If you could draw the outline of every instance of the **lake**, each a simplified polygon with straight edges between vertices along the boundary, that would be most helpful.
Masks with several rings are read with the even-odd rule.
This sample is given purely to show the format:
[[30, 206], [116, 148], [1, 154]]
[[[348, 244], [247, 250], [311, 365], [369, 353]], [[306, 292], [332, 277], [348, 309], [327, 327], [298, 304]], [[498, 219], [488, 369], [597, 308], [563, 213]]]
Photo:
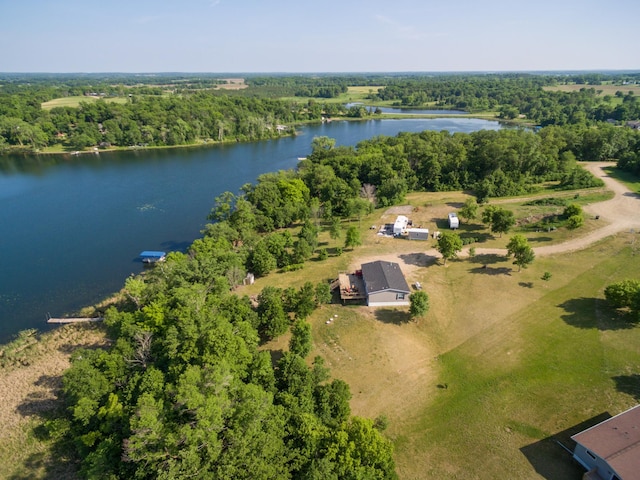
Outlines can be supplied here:
[[396, 114], [419, 115], [436, 115], [440, 116], [455, 115], [466, 115], [470, 112], [460, 110], [434, 109], [406, 108], [368, 106], [363, 104], [362, 102], [351, 102], [344, 105], [348, 108], [359, 105], [364, 105], [365, 108], [374, 110], [377, 108], [384, 114]]
[[462, 132], [502, 128], [498, 122], [466, 118], [438, 118], [430, 119], [376, 120], [358, 122], [333, 122], [301, 128], [297, 137], [250, 143], [176, 149], [146, 150], [79, 155], [16, 156], [0, 157], [0, 342], [5, 342], [21, 330], [30, 328], [47, 329], [46, 315], [61, 316], [97, 302], [121, 288], [128, 275], [139, 273], [144, 267], [137, 256], [142, 250], [183, 251], [199, 236], [216, 196], [225, 191], [237, 192], [243, 184], [254, 181], [262, 173], [295, 167], [299, 158], [310, 154], [313, 136], [327, 136], [336, 139], [336, 145], [352, 145], [375, 136], [428, 130]]

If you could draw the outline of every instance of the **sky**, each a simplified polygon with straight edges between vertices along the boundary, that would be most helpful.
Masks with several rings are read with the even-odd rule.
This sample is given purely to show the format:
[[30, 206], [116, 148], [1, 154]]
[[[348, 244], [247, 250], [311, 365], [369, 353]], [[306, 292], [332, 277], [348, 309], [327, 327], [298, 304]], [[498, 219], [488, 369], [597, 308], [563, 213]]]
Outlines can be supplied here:
[[640, 49], [637, 35], [640, 22], [640, 0], [440, 0], [321, 0], [317, 1], [261, 0], [0, 0], [0, 72], [190, 72], [241, 73], [378, 72], [640, 70]]

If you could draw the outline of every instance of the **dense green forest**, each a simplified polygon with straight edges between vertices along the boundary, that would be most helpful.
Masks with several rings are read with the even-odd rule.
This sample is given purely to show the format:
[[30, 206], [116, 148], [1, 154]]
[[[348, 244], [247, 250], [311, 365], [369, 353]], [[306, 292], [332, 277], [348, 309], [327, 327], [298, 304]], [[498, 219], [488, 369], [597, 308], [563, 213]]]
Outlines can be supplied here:
[[[543, 128], [516, 128], [467, 134], [429, 131], [368, 139], [353, 147], [336, 146], [332, 138], [314, 138], [311, 153], [295, 170], [265, 174], [236, 192], [226, 192], [215, 199], [204, 234], [185, 253], [175, 252], [143, 276], [126, 279], [121, 302], [104, 312], [111, 348], [77, 351], [64, 378], [65, 413], [47, 423], [48, 434], [76, 457], [86, 478], [272, 478], [349, 479], [396, 478], [391, 442], [384, 437], [385, 418], [367, 419], [351, 416], [349, 385], [331, 376], [321, 358], [308, 359], [312, 341], [307, 316], [332, 298], [327, 279], [284, 289], [268, 285], [254, 300], [233, 291], [249, 271], [263, 277], [276, 270], [300, 269], [311, 257], [321, 261], [329, 254], [317, 244], [319, 229], [326, 229], [333, 238], [340, 238], [344, 219], [357, 218], [377, 207], [399, 204], [410, 191], [472, 190], [479, 200], [534, 192], [542, 188], [573, 189], [600, 185], [599, 181], [576, 165], [576, 161], [617, 159], [621, 168], [640, 171], [640, 131], [592, 119], [596, 96], [580, 92], [569, 95], [586, 115], [559, 122], [542, 120]], [[148, 88], [150, 93], [135, 94], [126, 105], [101, 101], [45, 111], [39, 105], [67, 88], [87, 88], [39, 81], [30, 86], [4, 79], [0, 105], [0, 144], [34, 147], [61, 140], [87, 146], [103, 141], [115, 144], [183, 144], [202, 138], [247, 140], [274, 136], [276, 124], [319, 118], [323, 109], [249, 94], [228, 94], [206, 90], [218, 81], [213, 77], [192, 83], [179, 95], [155, 95], [153, 88], [165, 88], [168, 78], [157, 79], [132, 88]], [[502, 109], [515, 98], [504, 91], [529, 92], [530, 98], [516, 109], [547, 97], [540, 88], [552, 80], [514, 76], [502, 78], [472, 77], [467, 81], [438, 76], [414, 81], [402, 91], [403, 77], [386, 78], [380, 95], [413, 95], [426, 85], [442, 91], [441, 105], [455, 106], [444, 92], [457, 88], [480, 99], [499, 98]], [[322, 76], [305, 81], [284, 76], [271, 80], [255, 78], [256, 85], [329, 96], [351, 82]], [[271, 352], [263, 348], [265, 341], [291, 331], [288, 351]], [[371, 86], [382, 78], [362, 77]], [[559, 95], [553, 105], [563, 106]]]
[[[342, 104], [331, 100], [345, 93], [348, 86], [370, 87], [369, 100], [374, 104], [382, 102], [404, 107], [422, 107], [465, 110], [469, 112], [497, 112], [500, 117], [508, 120], [523, 118], [531, 125], [592, 125], [606, 121], [622, 122], [640, 119], [640, 100], [624, 86], [639, 81], [638, 74], [541, 75], [537, 74], [463, 75], [357, 74], [343, 76], [329, 75], [290, 75], [270, 76], [248, 75], [245, 79], [248, 88], [233, 90], [217, 89], [227, 81], [215, 75], [156, 74], [152, 75], [98, 74], [83, 75], [1, 74], [0, 79], [0, 152], [15, 150], [37, 151], [57, 145], [73, 150], [95, 147], [169, 146], [199, 143], [266, 139], [293, 133], [297, 123], [321, 120], [323, 116], [365, 117], [371, 113], [363, 108], [348, 109]], [[73, 96], [91, 96], [77, 107], [59, 106], [43, 110], [42, 102]], [[543, 88], [565, 83], [584, 85], [579, 91], [548, 91]], [[619, 85], [615, 95], [599, 95], [598, 87], [606, 83]], [[109, 101], [114, 98], [121, 99], [125, 103]]]

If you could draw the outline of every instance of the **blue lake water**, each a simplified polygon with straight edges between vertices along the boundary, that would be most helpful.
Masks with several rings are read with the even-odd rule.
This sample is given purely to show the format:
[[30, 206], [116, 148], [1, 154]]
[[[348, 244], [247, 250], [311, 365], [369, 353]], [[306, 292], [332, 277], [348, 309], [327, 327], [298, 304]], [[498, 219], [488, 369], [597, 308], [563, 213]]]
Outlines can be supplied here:
[[470, 132], [482, 129], [501, 129], [499, 122], [465, 118], [438, 118], [432, 119], [379, 120], [359, 122], [334, 122], [301, 128], [299, 136], [269, 141], [197, 148], [129, 151], [82, 155], [28, 156], [0, 157], [0, 342], [5, 342], [19, 331], [29, 328], [46, 329], [46, 315], [60, 316], [99, 301], [121, 288], [127, 276], [144, 268], [137, 255], [143, 250], [184, 251], [193, 240], [199, 237], [215, 197], [226, 190], [236, 192], [245, 183], [252, 182], [262, 173], [295, 167], [299, 157], [308, 156], [313, 136], [327, 136], [336, 139], [336, 145], [356, 145], [359, 141], [379, 135], [395, 135], [400, 131], [448, 130], [452, 132]]
[[[436, 115], [440, 116], [445, 115], [464, 115], [470, 112], [459, 110], [433, 109], [407, 108], [381, 107], [365, 106], [366, 108], [375, 110], [377, 107], [382, 113], [391, 114], [401, 114], [424, 115]], [[361, 102], [351, 102], [344, 105], [348, 108], [358, 105], [365, 105]]]

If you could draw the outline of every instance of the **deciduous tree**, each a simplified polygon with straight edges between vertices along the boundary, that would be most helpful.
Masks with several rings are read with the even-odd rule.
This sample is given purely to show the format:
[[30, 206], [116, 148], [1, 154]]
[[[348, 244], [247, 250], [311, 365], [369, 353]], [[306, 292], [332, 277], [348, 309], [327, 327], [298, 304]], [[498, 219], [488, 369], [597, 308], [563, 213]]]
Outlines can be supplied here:
[[345, 244], [345, 248], [353, 248], [362, 244], [360, 233], [359, 229], [355, 226], [351, 225], [348, 229], [346, 233]]
[[515, 259], [513, 263], [519, 266], [519, 272], [523, 267], [525, 268], [532, 263], [535, 257], [535, 253], [529, 244], [527, 240], [523, 235], [517, 234], [511, 238], [507, 246], [508, 255], [513, 255]]
[[411, 318], [415, 320], [420, 317], [424, 317], [427, 313], [430, 307], [429, 302], [429, 298], [426, 292], [422, 291], [416, 291], [411, 294], [409, 298], [410, 302], [410, 314]]
[[440, 236], [438, 240], [437, 249], [443, 257], [444, 265], [446, 265], [446, 261], [456, 257], [457, 253], [461, 251], [463, 245], [462, 240], [458, 234], [454, 232], [443, 232]]

